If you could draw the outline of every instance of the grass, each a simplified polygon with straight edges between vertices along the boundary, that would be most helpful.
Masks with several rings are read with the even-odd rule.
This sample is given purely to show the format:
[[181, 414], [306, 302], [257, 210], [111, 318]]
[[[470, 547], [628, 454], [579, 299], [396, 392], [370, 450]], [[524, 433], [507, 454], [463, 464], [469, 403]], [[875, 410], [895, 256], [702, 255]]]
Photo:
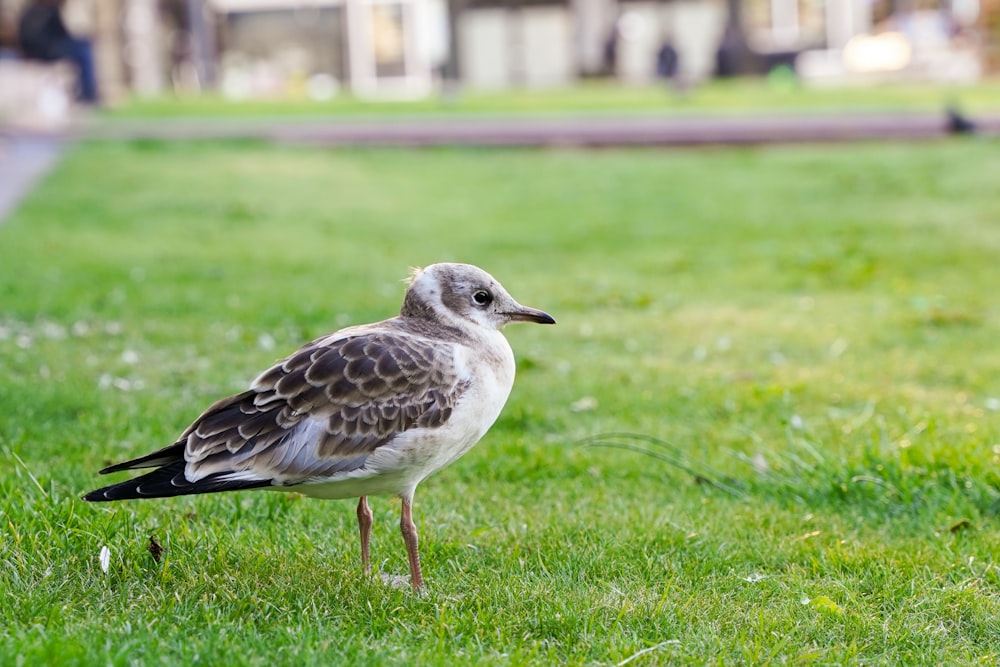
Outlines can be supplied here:
[[255, 117], [314, 117], [427, 115], [538, 114], [572, 115], [587, 114], [731, 114], [788, 112], [797, 113], [886, 111], [939, 112], [952, 101], [971, 114], [1000, 112], [1000, 82], [989, 79], [974, 85], [901, 84], [854, 88], [811, 88], [799, 86], [787, 80], [746, 79], [707, 82], [681, 95], [671, 93], [666, 85], [628, 86], [605, 82], [590, 82], [564, 89], [518, 90], [499, 92], [467, 91], [450, 98], [435, 97], [409, 102], [385, 102], [360, 100], [345, 94], [324, 103], [293, 97], [279, 99], [234, 101], [212, 95], [172, 96], [133, 99], [109, 113], [111, 118], [220, 117], [230, 120]]
[[[248, 144], [81, 144], [0, 230], [0, 664], [181, 664], [994, 664], [1000, 656], [1000, 582], [996, 562], [1000, 500], [1000, 316], [994, 290], [1000, 244], [999, 145], [985, 141], [696, 151], [326, 151]], [[407, 266], [445, 260], [477, 262], [498, 276], [518, 299], [554, 313], [559, 326], [510, 328], [520, 374], [503, 416], [478, 447], [417, 490], [416, 511], [429, 589], [419, 597], [360, 575], [353, 505], [258, 492], [93, 506], [77, 498], [103, 481], [96, 469], [169, 442], [213, 399], [241, 389], [265, 365], [325, 330], [394, 314]], [[385, 573], [406, 572], [396, 501], [375, 498], [374, 558]], [[149, 550], [151, 536], [164, 548], [158, 562]], [[106, 574], [99, 565], [102, 546], [111, 553]]]

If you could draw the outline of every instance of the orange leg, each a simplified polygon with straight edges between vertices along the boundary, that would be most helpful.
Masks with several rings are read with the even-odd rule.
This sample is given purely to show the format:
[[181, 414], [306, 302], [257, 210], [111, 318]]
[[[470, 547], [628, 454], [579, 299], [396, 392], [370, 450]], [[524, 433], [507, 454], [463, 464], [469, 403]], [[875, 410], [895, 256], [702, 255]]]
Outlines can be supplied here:
[[362, 563], [365, 574], [370, 574], [371, 568], [369, 559], [370, 553], [370, 542], [371, 530], [373, 522], [373, 514], [365, 496], [361, 496], [357, 508], [357, 514], [361, 543]]
[[412, 498], [403, 497], [400, 526], [402, 535], [406, 546], [411, 574], [411, 586], [415, 592], [423, 587], [423, 581], [420, 564], [418, 548], [418, 537], [416, 527], [412, 519]]

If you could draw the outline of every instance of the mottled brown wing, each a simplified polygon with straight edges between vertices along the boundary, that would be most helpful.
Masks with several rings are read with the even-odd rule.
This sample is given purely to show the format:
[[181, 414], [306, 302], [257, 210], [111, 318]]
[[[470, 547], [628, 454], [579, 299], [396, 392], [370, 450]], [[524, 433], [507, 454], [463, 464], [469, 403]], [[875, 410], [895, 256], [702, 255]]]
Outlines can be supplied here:
[[191, 481], [222, 473], [234, 473], [233, 479], [272, 479], [278, 485], [360, 469], [371, 453], [400, 433], [416, 428], [433, 428], [444, 424], [467, 386], [456, 363], [454, 346], [395, 332], [382, 331], [314, 341], [259, 376], [248, 391], [213, 405], [181, 436]]

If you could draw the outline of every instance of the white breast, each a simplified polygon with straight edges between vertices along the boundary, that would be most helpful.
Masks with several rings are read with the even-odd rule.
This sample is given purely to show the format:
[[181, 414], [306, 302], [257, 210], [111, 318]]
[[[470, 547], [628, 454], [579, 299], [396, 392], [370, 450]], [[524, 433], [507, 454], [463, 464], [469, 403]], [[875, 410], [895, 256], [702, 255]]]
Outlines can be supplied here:
[[514, 358], [510, 346], [499, 331], [487, 331], [477, 341], [477, 346], [462, 346], [456, 362], [464, 368], [464, 376], [469, 382], [469, 387], [456, 405], [451, 416], [443, 426], [432, 429], [414, 429], [406, 432], [377, 449], [368, 459], [363, 469], [346, 474], [339, 479], [295, 486], [290, 489], [312, 496], [324, 498], [341, 498], [384, 494], [409, 495], [423, 479], [453, 462], [473, 447], [496, 421], [512, 389], [515, 372]]

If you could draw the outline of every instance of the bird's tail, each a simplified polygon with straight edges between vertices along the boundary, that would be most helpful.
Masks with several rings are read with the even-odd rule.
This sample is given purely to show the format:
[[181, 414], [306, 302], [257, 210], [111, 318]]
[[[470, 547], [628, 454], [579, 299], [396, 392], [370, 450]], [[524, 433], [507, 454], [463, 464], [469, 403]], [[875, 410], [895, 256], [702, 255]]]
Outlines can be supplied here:
[[189, 481], [184, 474], [185, 462], [181, 460], [172, 462], [155, 470], [129, 480], [97, 489], [83, 496], [84, 501], [99, 502], [146, 498], [159, 498], [264, 487], [272, 485], [270, 480], [238, 479], [227, 478], [224, 474], [210, 475], [195, 482]]

